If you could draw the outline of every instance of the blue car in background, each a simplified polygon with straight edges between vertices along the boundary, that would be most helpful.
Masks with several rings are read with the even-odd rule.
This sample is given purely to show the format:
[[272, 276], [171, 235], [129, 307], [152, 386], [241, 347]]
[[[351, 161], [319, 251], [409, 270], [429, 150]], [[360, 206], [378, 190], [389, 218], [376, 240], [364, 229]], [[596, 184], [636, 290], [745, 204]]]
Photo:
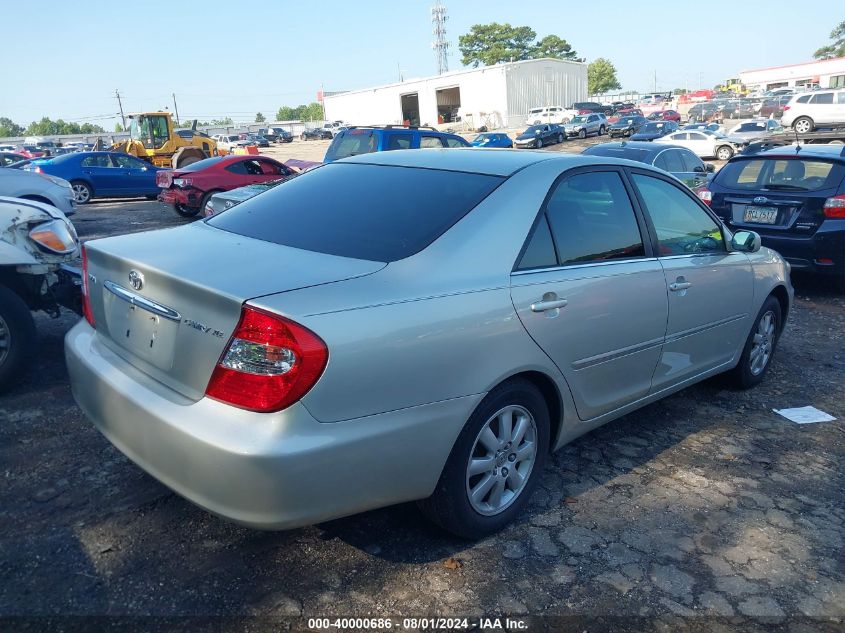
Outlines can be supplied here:
[[645, 124], [636, 132], [629, 137], [633, 141], [651, 141], [664, 136], [668, 133], [678, 131], [678, 126], [676, 122], [670, 121], [653, 121]]
[[24, 169], [63, 178], [71, 183], [76, 204], [84, 204], [95, 198], [118, 197], [136, 197], [143, 196], [155, 200], [160, 190], [156, 183], [156, 173], [162, 169], [140, 159], [121, 152], [76, 152], [55, 157], [32, 160]]
[[489, 133], [482, 133], [475, 137], [470, 143], [473, 147], [492, 148], [513, 148], [513, 140], [505, 133]]

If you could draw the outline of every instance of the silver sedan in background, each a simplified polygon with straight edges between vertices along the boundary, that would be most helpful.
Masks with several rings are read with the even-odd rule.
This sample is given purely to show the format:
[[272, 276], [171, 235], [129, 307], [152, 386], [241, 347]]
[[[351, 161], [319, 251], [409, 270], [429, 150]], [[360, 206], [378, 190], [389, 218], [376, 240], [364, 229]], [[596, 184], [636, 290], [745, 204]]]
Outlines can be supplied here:
[[290, 528], [415, 499], [425, 514], [446, 529], [471, 539], [497, 531], [523, 511], [551, 451], [594, 428], [706, 378], [726, 371], [739, 387], [752, 387], [765, 377], [794, 296], [785, 262], [752, 232], [731, 233], [689, 190], [671, 176], [644, 164], [610, 158], [537, 152], [430, 149], [367, 154], [319, 167], [206, 220], [183, 227], [89, 241], [83, 250], [85, 318], [66, 335], [66, 354], [74, 397], [100, 431], [133, 461], [181, 495], [216, 514], [259, 529]]

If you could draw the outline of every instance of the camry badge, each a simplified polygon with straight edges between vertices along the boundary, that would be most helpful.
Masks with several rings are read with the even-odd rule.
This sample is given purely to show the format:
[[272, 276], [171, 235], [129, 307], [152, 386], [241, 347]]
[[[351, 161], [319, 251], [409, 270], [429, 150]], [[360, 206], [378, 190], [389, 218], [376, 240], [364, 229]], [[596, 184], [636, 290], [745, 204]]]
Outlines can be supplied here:
[[130, 284], [134, 290], [139, 291], [143, 288], [144, 282], [144, 277], [142, 273], [134, 269], [129, 272], [128, 276]]
[[759, 205], [760, 205], [764, 204], [768, 202], [768, 198], [764, 196], [758, 196], [753, 199], [754, 204]]

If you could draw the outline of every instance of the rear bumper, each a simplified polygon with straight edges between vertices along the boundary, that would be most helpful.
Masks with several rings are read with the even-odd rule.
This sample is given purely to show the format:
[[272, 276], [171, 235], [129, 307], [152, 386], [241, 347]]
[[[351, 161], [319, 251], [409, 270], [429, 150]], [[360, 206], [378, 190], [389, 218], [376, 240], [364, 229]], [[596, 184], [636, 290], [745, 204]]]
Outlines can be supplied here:
[[193, 403], [133, 367], [106, 347], [98, 335], [83, 319], [66, 336], [65, 349], [72, 390], [77, 403], [105, 437], [141, 468], [184, 497], [215, 514], [248, 526], [264, 529], [287, 529], [431, 495], [458, 432], [484, 394], [460, 398], [342, 422], [318, 423], [301, 402], [276, 414], [260, 414], [237, 409], [206, 398]]
[[809, 236], [791, 235], [775, 236], [769, 235], [761, 235], [763, 245], [777, 251], [796, 270], [824, 274], [845, 275], [845, 220], [826, 220], [814, 234]]
[[158, 196], [158, 200], [163, 203], [174, 206], [178, 204], [184, 206], [194, 208], [199, 207], [202, 198], [203, 192], [195, 189], [183, 189], [172, 187], [167, 189], [163, 189]]

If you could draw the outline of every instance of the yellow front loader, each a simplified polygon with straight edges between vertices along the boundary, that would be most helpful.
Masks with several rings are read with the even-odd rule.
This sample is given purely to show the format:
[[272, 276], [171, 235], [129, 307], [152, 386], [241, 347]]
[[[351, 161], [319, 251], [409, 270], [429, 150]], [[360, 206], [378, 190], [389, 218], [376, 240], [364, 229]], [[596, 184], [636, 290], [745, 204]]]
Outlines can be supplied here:
[[130, 140], [112, 144], [111, 151], [121, 151], [148, 161], [154, 165], [161, 167], [180, 168], [218, 154], [216, 140], [196, 131], [196, 120], [191, 130], [186, 130], [184, 135], [176, 134], [170, 112], [159, 112], [128, 114], [129, 122]]

